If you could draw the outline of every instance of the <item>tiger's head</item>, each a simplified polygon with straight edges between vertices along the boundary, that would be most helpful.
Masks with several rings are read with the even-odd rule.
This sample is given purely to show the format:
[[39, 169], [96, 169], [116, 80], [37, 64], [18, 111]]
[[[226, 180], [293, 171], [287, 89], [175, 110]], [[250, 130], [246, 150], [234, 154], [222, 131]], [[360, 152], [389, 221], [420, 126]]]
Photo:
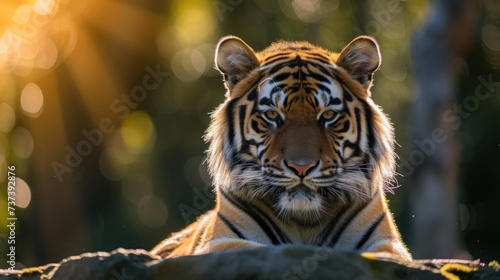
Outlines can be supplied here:
[[394, 149], [393, 129], [387, 118], [372, 100], [370, 91], [374, 72], [379, 68], [381, 61], [379, 46], [373, 38], [363, 36], [355, 39], [337, 54], [305, 42], [277, 42], [260, 52], [256, 52], [238, 37], [228, 36], [221, 39], [216, 48], [215, 65], [222, 75], [227, 89], [226, 99], [212, 115], [212, 121], [205, 138], [210, 144], [208, 155], [209, 168], [218, 190], [231, 193], [247, 201], [262, 201], [277, 213], [280, 219], [300, 221], [328, 214], [329, 207], [334, 207], [355, 201], [366, 200], [382, 189], [387, 182], [392, 180], [394, 172]]

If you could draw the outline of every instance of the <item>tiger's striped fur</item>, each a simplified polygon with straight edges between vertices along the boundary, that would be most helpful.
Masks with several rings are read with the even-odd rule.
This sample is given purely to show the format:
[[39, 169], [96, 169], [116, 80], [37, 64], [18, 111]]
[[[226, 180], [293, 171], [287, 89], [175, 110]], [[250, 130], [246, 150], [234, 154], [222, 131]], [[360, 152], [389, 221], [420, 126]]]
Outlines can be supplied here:
[[372, 102], [370, 90], [373, 74], [379, 67], [381, 59], [378, 45], [373, 38], [361, 36], [354, 40], [338, 54], [333, 53], [305, 42], [277, 42], [261, 52], [255, 52], [238, 37], [230, 36], [221, 39], [217, 46], [215, 62], [224, 79], [227, 90], [226, 99], [212, 115], [212, 121], [205, 138], [210, 144], [208, 155], [209, 169], [213, 178], [217, 197], [216, 208], [203, 215], [196, 222], [157, 245], [151, 252], [166, 257], [199, 254], [225, 250], [295, 243], [323, 246], [341, 249], [386, 253], [396, 258], [410, 260], [411, 256], [402, 241], [386, 202], [384, 191], [394, 178], [394, 145], [393, 128], [381, 109]]

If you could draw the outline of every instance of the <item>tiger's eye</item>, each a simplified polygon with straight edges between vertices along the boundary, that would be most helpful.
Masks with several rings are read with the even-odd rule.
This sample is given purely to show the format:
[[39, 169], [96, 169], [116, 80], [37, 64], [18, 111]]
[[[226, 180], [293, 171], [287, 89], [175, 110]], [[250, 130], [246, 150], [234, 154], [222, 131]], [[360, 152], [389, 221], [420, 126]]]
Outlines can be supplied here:
[[334, 111], [330, 110], [326, 111], [322, 113], [322, 118], [326, 120], [330, 120], [334, 118], [336, 114]]
[[279, 115], [277, 111], [270, 110], [265, 112], [266, 117], [272, 120], [276, 119], [280, 116]]

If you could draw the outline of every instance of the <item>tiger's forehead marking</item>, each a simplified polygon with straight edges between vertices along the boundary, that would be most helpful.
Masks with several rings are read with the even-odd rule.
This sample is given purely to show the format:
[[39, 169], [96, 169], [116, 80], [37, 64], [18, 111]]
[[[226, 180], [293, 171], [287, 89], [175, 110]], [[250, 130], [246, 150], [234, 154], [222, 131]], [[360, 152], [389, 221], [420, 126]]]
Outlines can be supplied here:
[[[293, 72], [290, 71], [290, 77], [283, 81], [279, 82], [270, 77], [265, 78], [259, 83], [257, 88], [258, 96], [258, 101], [260, 109], [267, 109], [279, 107], [284, 107], [289, 104], [294, 103], [310, 103], [319, 109], [323, 109], [327, 108], [335, 110], [340, 110], [343, 106], [342, 102], [343, 90], [339, 82], [333, 77], [328, 77], [328, 81], [321, 81], [315, 80], [311, 82], [312, 78], [306, 75], [298, 78], [293, 78]], [[310, 81], [303, 83], [301, 80], [307, 79]], [[301, 83], [300, 87], [295, 86]]]
[[275, 106], [282, 105], [286, 97], [285, 89], [272, 79], [268, 77], [263, 80], [259, 85], [258, 89], [259, 99], [259, 105], [264, 105]]

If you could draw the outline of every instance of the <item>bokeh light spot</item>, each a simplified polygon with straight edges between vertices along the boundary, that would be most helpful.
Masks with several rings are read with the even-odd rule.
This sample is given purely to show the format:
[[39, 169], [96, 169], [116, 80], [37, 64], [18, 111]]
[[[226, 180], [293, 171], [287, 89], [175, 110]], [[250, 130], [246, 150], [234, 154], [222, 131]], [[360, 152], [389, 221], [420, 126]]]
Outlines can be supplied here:
[[197, 72], [201, 74], [205, 71], [206, 67], [206, 60], [202, 53], [197, 50], [193, 50], [193, 51], [191, 54], [191, 63], [194, 68]]
[[36, 84], [32, 83], [28, 83], [24, 88], [21, 94], [20, 100], [23, 111], [26, 115], [31, 117], [35, 117], [39, 116], [42, 110], [44, 101], [43, 94], [40, 88]]
[[149, 178], [141, 174], [135, 174], [133, 173], [126, 176], [122, 181], [122, 189], [123, 193], [127, 200], [136, 205], [138, 205], [141, 199], [142, 198], [147, 197], [152, 195], [152, 191], [153, 189], [151, 181]]
[[184, 81], [189, 81], [197, 79], [204, 73], [207, 67], [207, 61], [204, 55], [200, 51], [192, 49], [185, 49], [178, 52], [172, 59], [171, 66], [174, 73], [178, 78]]
[[500, 31], [497, 26], [496, 26], [492, 24], [485, 24], [482, 28], [481, 34], [483, 43], [491, 50], [494, 51], [500, 51]]
[[29, 5], [25, 4], [26, 5], [22, 5], [17, 8], [12, 17], [12, 20], [16, 23], [20, 25], [23, 25], [28, 23], [30, 16], [31, 13], [31, 9]]
[[37, 55], [35, 59], [35, 65], [37, 68], [44, 69], [49, 69], [56, 63], [58, 56], [58, 50], [56, 45], [52, 40], [48, 39], [49, 40], [46, 40], [44, 44], [42, 44]]
[[15, 154], [19, 157], [25, 159], [30, 157], [33, 151], [34, 147], [34, 141], [32, 136], [30, 132], [26, 129], [22, 127], [17, 127], [13, 132], [11, 138], [12, 136], [12, 149]]
[[305, 22], [315, 22], [321, 20], [321, 16], [318, 12], [319, 9], [321, 4], [321, 0], [295, 0], [292, 2], [292, 6], [295, 12], [295, 13], [299, 19]]
[[46, 15], [51, 13], [54, 9], [55, 5], [55, 1], [53, 0], [37, 0], [34, 5], [34, 11], [39, 14], [42, 15]]
[[127, 165], [121, 163], [118, 158], [119, 151], [113, 148], [108, 148], [101, 153], [99, 160], [99, 167], [101, 172], [103, 176], [110, 180], [114, 181], [118, 181], [122, 179], [125, 175], [127, 170]]
[[148, 195], [141, 198], [138, 205], [137, 212], [139, 220], [146, 226], [152, 228], [157, 228], [162, 226], [166, 223], [168, 215], [168, 209], [165, 203], [161, 199], [156, 196], [152, 195]]
[[148, 152], [154, 144], [156, 139], [156, 134], [154, 126], [152, 121], [149, 115], [142, 111], [133, 111], [123, 122], [120, 131], [121, 136], [124, 142], [128, 148], [135, 152], [139, 154], [144, 154]]
[[[214, 19], [208, 11], [211, 11], [208, 9], [203, 9], [200, 7], [196, 9], [192, 8], [177, 14], [178, 15], [175, 21], [175, 31], [177, 39], [183, 46], [198, 44], [202, 42], [208, 41], [211, 37], [213, 33], [215, 24]], [[186, 4], [192, 2], [185, 1]], [[201, 5], [203, 3], [197, 3]]]
[[[317, 0], [280, 0], [279, 3], [280, 9], [286, 17], [294, 21], [299, 20], [305, 23], [317, 23], [329, 17], [332, 17], [332, 14], [338, 9], [339, 5], [339, 0], [331, 0], [327, 1]], [[285, 28], [285, 25], [296, 25], [292, 22], [288, 22], [279, 21], [277, 22], [283, 25], [279, 29]]]
[[[9, 142], [6, 137], [6, 134], [0, 134], [0, 170], [6, 170], [7, 168], [7, 159], [9, 155], [10, 149], [8, 149], [9, 145], [6, 144]], [[0, 172], [0, 182], [3, 182], [7, 176], [7, 172]]]
[[0, 132], [2, 132], [7, 133], [11, 131], [15, 124], [16, 119], [14, 110], [7, 104], [5, 103], [1, 103], [0, 106]]
[[110, 150], [113, 154], [113, 158], [118, 162], [122, 164], [130, 164], [137, 160], [137, 159], [139, 155], [136, 153], [130, 150], [124, 142], [120, 132], [121, 131], [117, 130], [116, 131], [112, 136], [111, 144], [110, 146], [114, 149]]
[[16, 206], [20, 208], [27, 208], [29, 205], [31, 201], [31, 192], [30, 188], [27, 183], [23, 180], [19, 178], [16, 178], [15, 185], [16, 188], [15, 195]]
[[388, 79], [392, 81], [404, 81], [407, 76], [407, 68], [404, 62], [400, 60], [401, 54], [395, 50], [387, 49], [382, 54], [383, 60], [384, 58], [384, 63], [381, 68], [381, 73]]

